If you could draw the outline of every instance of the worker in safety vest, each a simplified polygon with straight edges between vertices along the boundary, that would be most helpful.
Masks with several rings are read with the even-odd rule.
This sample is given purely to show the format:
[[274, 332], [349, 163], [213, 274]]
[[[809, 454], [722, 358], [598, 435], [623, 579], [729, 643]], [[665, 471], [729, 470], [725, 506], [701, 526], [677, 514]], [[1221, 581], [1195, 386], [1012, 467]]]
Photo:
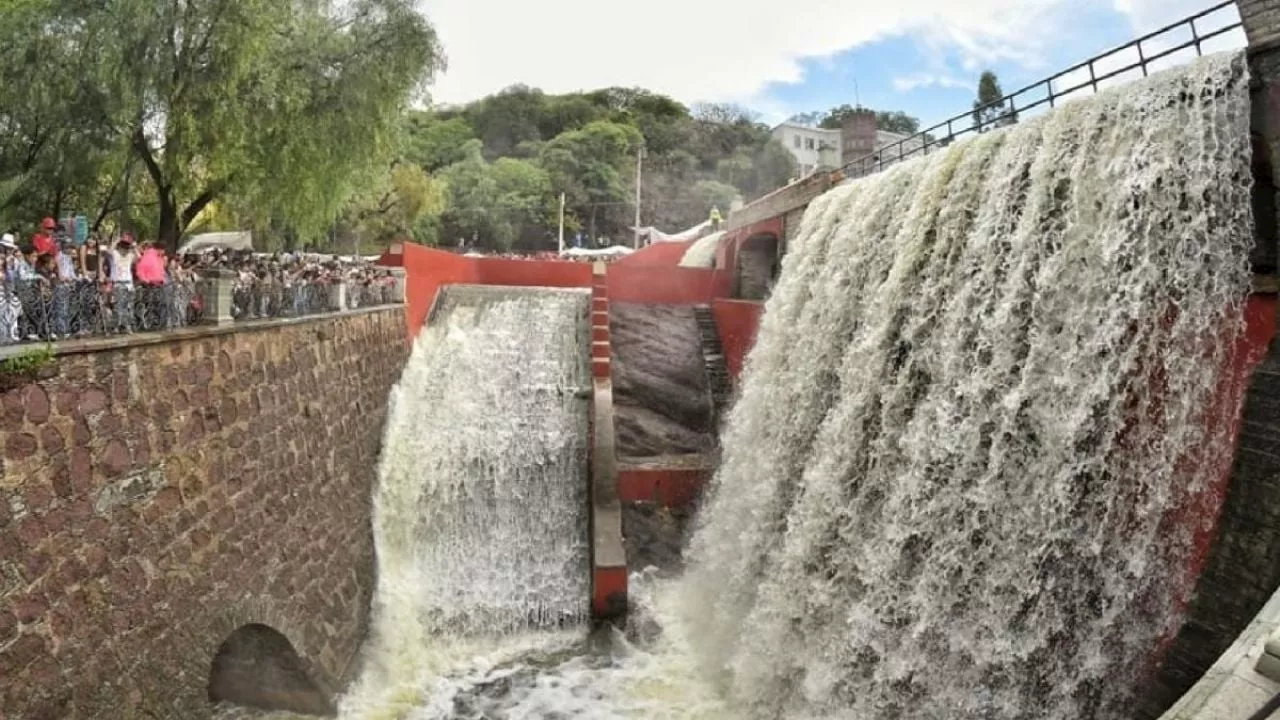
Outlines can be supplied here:
[[713, 232], [718, 231], [722, 218], [719, 210], [717, 206], [713, 206], [710, 212], [710, 216], [709, 221]]

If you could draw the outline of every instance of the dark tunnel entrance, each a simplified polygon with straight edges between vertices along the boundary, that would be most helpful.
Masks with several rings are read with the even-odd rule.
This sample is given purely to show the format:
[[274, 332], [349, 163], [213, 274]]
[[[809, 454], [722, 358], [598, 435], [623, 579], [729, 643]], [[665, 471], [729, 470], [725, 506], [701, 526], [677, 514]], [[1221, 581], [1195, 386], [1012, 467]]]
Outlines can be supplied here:
[[337, 712], [330, 698], [313, 680], [304, 661], [284, 635], [266, 625], [250, 624], [237, 629], [220, 646], [212, 664], [207, 695], [212, 703], [226, 702], [266, 710], [278, 710], [315, 715], [332, 716]]
[[780, 271], [778, 238], [771, 234], [762, 234], [749, 237], [741, 246], [738, 253], [737, 282], [737, 298], [750, 300], [763, 300], [767, 298]]

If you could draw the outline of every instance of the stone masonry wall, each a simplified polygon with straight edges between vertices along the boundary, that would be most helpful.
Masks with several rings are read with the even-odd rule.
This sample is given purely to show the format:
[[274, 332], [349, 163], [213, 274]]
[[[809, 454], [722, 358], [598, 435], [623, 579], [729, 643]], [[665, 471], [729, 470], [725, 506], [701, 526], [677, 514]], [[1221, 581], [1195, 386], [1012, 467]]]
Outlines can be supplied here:
[[394, 307], [57, 358], [53, 377], [7, 392], [0, 404], [0, 718], [32, 720], [71, 718], [200, 718], [209, 716], [207, 692], [211, 663], [220, 645], [239, 627], [256, 622], [279, 631], [293, 644], [318, 682], [332, 690], [346, 678], [364, 631], [374, 575], [370, 501], [388, 394], [406, 359], [403, 307]]

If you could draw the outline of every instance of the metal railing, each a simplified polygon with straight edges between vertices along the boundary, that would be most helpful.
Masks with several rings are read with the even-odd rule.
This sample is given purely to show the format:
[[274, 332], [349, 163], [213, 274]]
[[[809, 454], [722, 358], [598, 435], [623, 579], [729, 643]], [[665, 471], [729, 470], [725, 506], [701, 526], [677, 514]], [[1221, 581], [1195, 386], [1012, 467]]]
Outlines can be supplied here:
[[232, 293], [232, 315], [235, 320], [249, 320], [300, 317], [344, 310], [398, 303], [395, 285], [386, 283], [351, 281], [287, 282], [267, 279], [236, 283]]
[[100, 335], [168, 330], [200, 322], [203, 305], [193, 283], [172, 283], [158, 286], [117, 284], [111, 285], [90, 280], [54, 281], [38, 278], [0, 283], [0, 345], [42, 341], [50, 341]]
[[[1047, 104], [1051, 109], [1060, 99], [1088, 88], [1096, 94], [1101, 82], [1140, 68], [1144, 77], [1149, 75], [1151, 64], [1194, 46], [1198, 58], [1203, 55], [1204, 43], [1243, 26], [1239, 20], [1204, 32], [1196, 22], [1236, 4], [1234, 0], [1227, 0], [1205, 10], [1161, 28], [1015, 91], [985, 106], [959, 114], [842, 166], [841, 171], [845, 177], [854, 178], [866, 176], [920, 154], [928, 154], [931, 148], [948, 146], [957, 138], [969, 133], [981, 132], [990, 127], [1011, 124], [1019, 115]], [[1148, 54], [1143, 45], [1181, 30], [1190, 30], [1190, 38]], [[1136, 48], [1137, 60], [1100, 72], [1099, 63]], [[1063, 89], [1055, 87], [1055, 82], [1087, 72], [1087, 77]], [[1021, 105], [1018, 99], [1039, 90], [1043, 95]], [[989, 116], [985, 111], [1005, 107], [1001, 114]]]
[[[58, 281], [42, 278], [7, 282], [0, 274], [0, 346], [120, 334], [165, 331], [200, 324], [206, 316], [206, 298], [202, 293], [203, 284], [193, 281], [172, 282], [161, 285], [106, 283], [84, 279]], [[352, 309], [401, 303], [397, 284], [377, 279], [288, 283], [271, 280], [236, 282], [231, 286], [231, 317], [236, 321], [310, 316]]]

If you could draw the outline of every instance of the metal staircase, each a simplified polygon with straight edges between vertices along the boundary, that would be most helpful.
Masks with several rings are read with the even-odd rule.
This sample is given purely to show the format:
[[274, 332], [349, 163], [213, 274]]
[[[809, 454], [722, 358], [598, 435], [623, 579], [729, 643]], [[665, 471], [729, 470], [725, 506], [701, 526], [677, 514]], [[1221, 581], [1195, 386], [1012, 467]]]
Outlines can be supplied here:
[[723, 351], [713, 313], [709, 306], [701, 305], [693, 307], [699, 332], [703, 357], [710, 388], [715, 423], [718, 428], [732, 399], [732, 384], [727, 371]]

